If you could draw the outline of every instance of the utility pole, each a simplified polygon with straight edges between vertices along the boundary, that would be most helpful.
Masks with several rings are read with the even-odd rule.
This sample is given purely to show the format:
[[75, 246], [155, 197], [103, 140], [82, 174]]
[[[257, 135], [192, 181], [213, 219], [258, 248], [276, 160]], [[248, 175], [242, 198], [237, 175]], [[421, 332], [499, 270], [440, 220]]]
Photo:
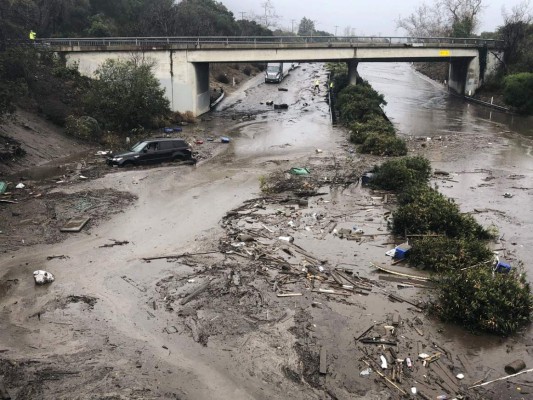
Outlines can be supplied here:
[[244, 14], [245, 16], [246, 12], [239, 12], [241, 15], [241, 20], [245, 19], [244, 18]]
[[335, 27], [335, 36], [337, 36], [337, 30], [338, 26], [337, 25], [333, 27]]
[[294, 25], [295, 19], [291, 19], [291, 33], [294, 33]]

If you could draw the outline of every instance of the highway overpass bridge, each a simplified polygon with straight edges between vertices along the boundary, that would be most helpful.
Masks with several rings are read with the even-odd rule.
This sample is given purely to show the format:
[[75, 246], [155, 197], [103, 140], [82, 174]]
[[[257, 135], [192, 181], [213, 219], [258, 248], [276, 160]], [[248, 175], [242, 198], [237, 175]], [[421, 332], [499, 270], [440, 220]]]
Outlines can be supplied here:
[[473, 94], [481, 86], [484, 79], [495, 71], [503, 50], [502, 42], [484, 39], [385, 37], [297, 37], [171, 37], [117, 38], [67, 38], [41, 39], [36, 42], [66, 56], [68, 64], [78, 64], [79, 72], [90, 77], [107, 58], [120, 59], [148, 59], [155, 62], [154, 72], [164, 89], [174, 111], [191, 111], [197, 116], [209, 110], [210, 103], [209, 82], [209, 63], [269, 62], [348, 62], [350, 81], [355, 84], [358, 62], [450, 62], [448, 87], [460, 94]]

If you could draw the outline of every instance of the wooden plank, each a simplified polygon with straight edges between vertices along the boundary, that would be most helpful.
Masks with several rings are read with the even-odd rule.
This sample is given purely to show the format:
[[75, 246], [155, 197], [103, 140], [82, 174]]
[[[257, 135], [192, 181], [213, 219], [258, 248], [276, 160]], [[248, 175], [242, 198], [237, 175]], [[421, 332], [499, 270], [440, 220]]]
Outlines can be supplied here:
[[76, 217], [78, 218], [73, 218], [68, 221], [60, 230], [62, 232], [80, 232], [81, 230], [87, 223], [90, 219], [89, 217]]
[[327, 372], [327, 352], [325, 348], [323, 347], [321, 347], [320, 352], [320, 365], [319, 370], [320, 374], [326, 374]]
[[382, 271], [395, 275], [406, 277], [412, 279], [425, 281], [430, 280], [429, 276], [416, 275], [404, 273], [387, 268], [378, 265], [374, 263], [371, 263], [372, 266]]
[[290, 297], [301, 296], [304, 294], [300, 293], [279, 293], [278, 292], [277, 297]]

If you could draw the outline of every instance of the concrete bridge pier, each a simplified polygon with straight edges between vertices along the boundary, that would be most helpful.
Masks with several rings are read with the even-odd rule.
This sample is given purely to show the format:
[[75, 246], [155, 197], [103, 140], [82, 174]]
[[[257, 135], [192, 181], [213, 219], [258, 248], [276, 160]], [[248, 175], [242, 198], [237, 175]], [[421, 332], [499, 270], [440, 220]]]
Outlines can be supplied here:
[[352, 59], [347, 61], [348, 67], [348, 74], [349, 84], [354, 85], [358, 84], [357, 83], [357, 79], [359, 75], [357, 71], [358, 61], [354, 59]]
[[166, 93], [166, 95], [170, 102], [170, 109], [182, 111], [185, 110], [191, 111], [194, 115], [200, 115], [210, 110], [209, 75], [209, 62], [191, 62], [187, 60], [187, 54], [184, 52], [167, 51], [168, 63], [163, 60], [159, 60], [155, 73]]
[[471, 96], [475, 94], [475, 92], [480, 86], [480, 70], [479, 57], [475, 57], [470, 59], [455, 59], [450, 62], [449, 71], [449, 76], [448, 87], [458, 94]]
[[503, 52], [499, 51], [488, 51], [484, 57], [484, 67], [482, 71], [480, 60], [480, 55], [470, 58], [458, 58], [450, 60], [448, 87], [459, 95], [473, 96], [477, 90], [483, 85], [483, 81], [496, 73], [503, 57]]

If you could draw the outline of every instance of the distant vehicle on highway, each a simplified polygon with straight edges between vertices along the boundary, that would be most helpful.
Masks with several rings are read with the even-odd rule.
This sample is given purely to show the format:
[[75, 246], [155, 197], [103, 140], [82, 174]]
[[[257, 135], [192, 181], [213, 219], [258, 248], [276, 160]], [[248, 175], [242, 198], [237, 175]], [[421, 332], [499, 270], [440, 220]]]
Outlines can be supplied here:
[[168, 138], [162, 138], [160, 139], [148, 139], [135, 144], [130, 151], [112, 156], [107, 159], [107, 164], [111, 166], [117, 166], [122, 167], [151, 164], [159, 163], [167, 161], [189, 161], [196, 164], [196, 160], [193, 157], [193, 152], [191, 144], [182, 139]]
[[268, 63], [265, 72], [265, 83], [280, 83], [294, 66], [294, 63]]

